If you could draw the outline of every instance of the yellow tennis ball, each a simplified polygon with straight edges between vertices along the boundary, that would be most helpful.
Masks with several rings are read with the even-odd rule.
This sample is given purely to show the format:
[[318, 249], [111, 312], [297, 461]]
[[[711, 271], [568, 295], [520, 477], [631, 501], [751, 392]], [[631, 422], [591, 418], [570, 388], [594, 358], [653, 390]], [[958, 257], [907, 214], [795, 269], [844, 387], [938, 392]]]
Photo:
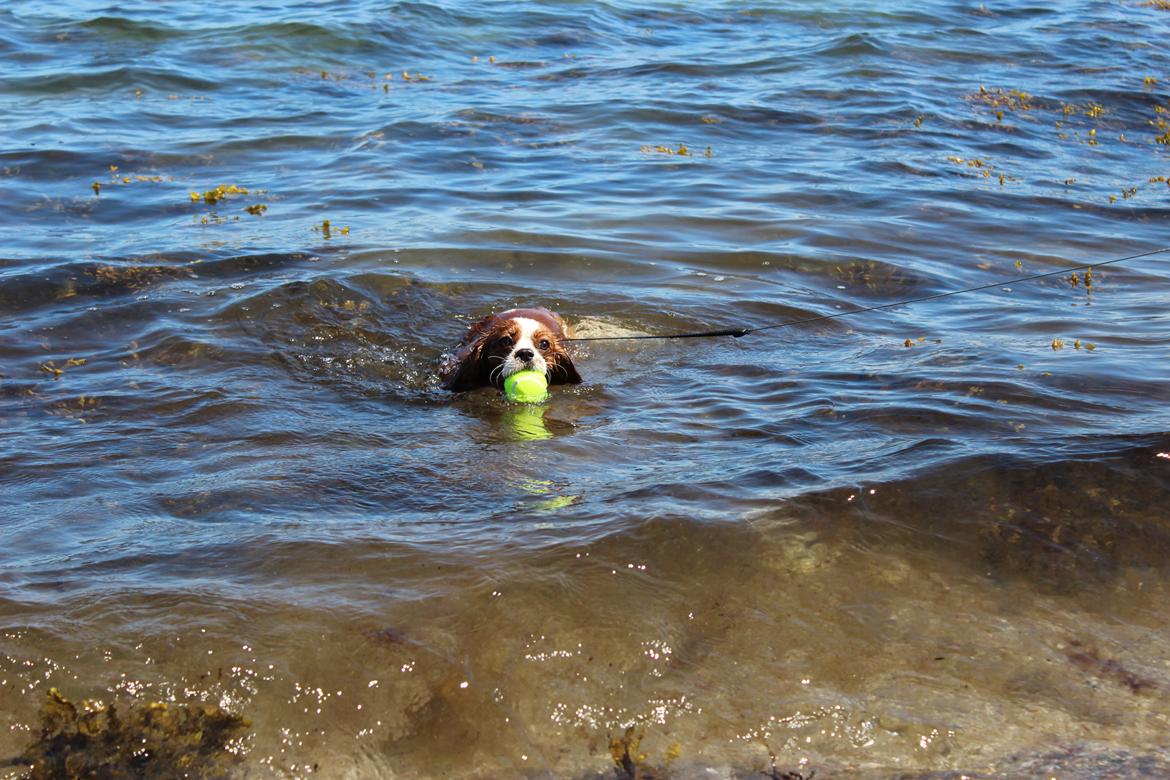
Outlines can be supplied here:
[[512, 374], [505, 378], [504, 387], [506, 397], [510, 400], [521, 403], [538, 403], [544, 401], [548, 396], [548, 382], [544, 373], [536, 370], [524, 370]]

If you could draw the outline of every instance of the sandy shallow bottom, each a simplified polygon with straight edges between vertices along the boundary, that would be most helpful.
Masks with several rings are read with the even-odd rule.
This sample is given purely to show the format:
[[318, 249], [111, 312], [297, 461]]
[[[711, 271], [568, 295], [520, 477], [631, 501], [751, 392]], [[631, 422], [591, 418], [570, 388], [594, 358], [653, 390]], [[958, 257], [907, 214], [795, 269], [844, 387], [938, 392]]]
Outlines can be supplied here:
[[[1137, 493], [1133, 475], [1154, 453], [1138, 447], [1108, 460], [1038, 467], [1021, 489], [1018, 466], [978, 461], [935, 477], [815, 495], [735, 523], [703, 523], [667, 517], [600, 531], [589, 542], [555, 543], [555, 524], [531, 523], [531, 545], [501, 545], [491, 556], [372, 542], [361, 545], [260, 540], [235, 563], [259, 577], [282, 571], [284, 600], [226, 599], [139, 590], [111, 599], [53, 593], [54, 611], [24, 607], [26, 627], [0, 636], [0, 680], [8, 694], [0, 753], [12, 756], [36, 735], [35, 712], [49, 686], [98, 699], [211, 703], [244, 715], [251, 723], [233, 747], [245, 756], [231, 775], [316, 774], [326, 777], [745, 777], [772, 770], [832, 777], [1038, 776], [1050, 765], [1059, 777], [1154, 777], [1166, 767], [1170, 663], [1162, 652], [1170, 602], [1164, 564], [1169, 529], [1145, 509], [1168, 496]], [[363, 607], [329, 611], [299, 606], [297, 595], [361, 587]], [[1083, 488], [1088, 472], [1108, 471], [1114, 489]], [[1046, 513], [1063, 506], [1059, 525]]]

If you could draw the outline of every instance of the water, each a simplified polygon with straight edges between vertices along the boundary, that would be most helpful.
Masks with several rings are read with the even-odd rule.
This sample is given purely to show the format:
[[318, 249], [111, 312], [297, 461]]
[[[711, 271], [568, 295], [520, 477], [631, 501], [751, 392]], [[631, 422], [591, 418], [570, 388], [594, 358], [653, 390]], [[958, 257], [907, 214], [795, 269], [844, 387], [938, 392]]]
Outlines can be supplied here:
[[453, 399], [438, 388], [434, 365], [472, 319], [515, 305], [545, 304], [589, 336], [769, 325], [1098, 261], [1167, 245], [1167, 158], [1167, 11], [1137, 2], [709, 3], [281, 3], [222, 9], [195, 3], [17, 2], [0, 9], [0, 226], [0, 760], [18, 755], [40, 732], [37, 713], [51, 686], [72, 700], [213, 702], [250, 721], [231, 773], [243, 777], [751, 777], [816, 772], [818, 777], [1153, 777], [1167, 772], [1170, 430], [1169, 254], [1100, 269], [1074, 286], [1065, 276], [735, 339], [590, 343], [575, 361], [586, 379], [537, 410], [509, 407], [488, 391]]

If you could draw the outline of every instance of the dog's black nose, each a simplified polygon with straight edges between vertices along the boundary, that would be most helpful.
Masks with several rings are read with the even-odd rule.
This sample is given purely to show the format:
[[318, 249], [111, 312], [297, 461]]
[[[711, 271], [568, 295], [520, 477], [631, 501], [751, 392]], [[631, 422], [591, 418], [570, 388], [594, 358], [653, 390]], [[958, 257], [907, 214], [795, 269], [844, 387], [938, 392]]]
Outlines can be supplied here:
[[530, 349], [521, 349], [514, 352], [515, 359], [525, 362], [531, 361], [534, 357], [534, 352]]

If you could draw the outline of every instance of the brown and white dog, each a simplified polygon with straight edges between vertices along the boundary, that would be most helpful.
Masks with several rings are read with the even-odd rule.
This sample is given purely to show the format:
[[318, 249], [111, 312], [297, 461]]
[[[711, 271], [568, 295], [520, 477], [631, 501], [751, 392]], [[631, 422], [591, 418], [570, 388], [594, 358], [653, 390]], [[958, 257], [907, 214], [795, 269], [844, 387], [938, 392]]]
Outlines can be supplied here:
[[576, 384], [582, 381], [572, 362], [566, 342], [568, 329], [560, 316], [544, 308], [525, 308], [509, 310], [485, 317], [471, 326], [465, 335], [460, 346], [453, 355], [445, 355], [440, 370], [444, 388], [458, 392], [491, 385], [502, 390], [505, 378], [518, 371], [532, 369], [545, 373], [550, 384]]

